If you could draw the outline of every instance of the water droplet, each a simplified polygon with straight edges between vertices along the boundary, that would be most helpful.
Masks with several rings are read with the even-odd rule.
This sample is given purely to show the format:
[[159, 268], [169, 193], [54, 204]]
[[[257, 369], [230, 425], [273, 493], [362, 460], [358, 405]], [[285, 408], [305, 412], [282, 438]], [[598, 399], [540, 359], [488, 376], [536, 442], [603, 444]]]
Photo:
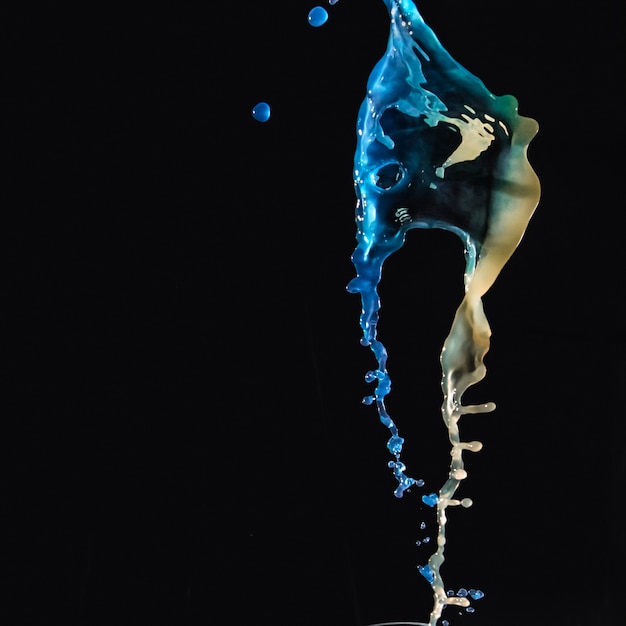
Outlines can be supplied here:
[[475, 600], [478, 600], [484, 597], [484, 593], [482, 591], [475, 589], [470, 589], [469, 592], [470, 597]]
[[420, 524], [420, 529], [423, 530], [426, 528], [426, 522], [424, 521], [423, 520]]
[[335, 5], [339, 0], [329, 0], [329, 4], [331, 5]]
[[428, 495], [423, 495], [421, 499], [426, 505], [430, 507], [434, 507], [437, 503], [438, 502], [438, 498], [437, 494], [433, 493], [432, 493]]
[[448, 620], [443, 620], [442, 622], [442, 626], [449, 626], [449, 624]]
[[373, 371], [368, 371], [365, 375], [365, 382], [369, 383], [373, 382], [376, 378], [376, 373]]
[[318, 27], [322, 25], [327, 21], [328, 17], [328, 12], [323, 7], [319, 6], [315, 6], [308, 14], [308, 20], [311, 25], [315, 27]]
[[466, 612], [471, 613], [475, 612], [475, 608], [470, 606], [468, 607], [466, 607]]
[[265, 122], [269, 120], [271, 111], [268, 103], [264, 102], [259, 102], [252, 110], [252, 115], [254, 119], [261, 122]]
[[429, 538], [428, 536], [423, 538], [423, 543], [429, 543], [430, 539], [430, 536]]
[[421, 479], [417, 479], [415, 483], [418, 487], [423, 487], [425, 483], [425, 481]]
[[434, 580], [434, 574], [429, 565], [425, 565], [421, 566], [422, 565], [418, 566], [418, 570], [423, 577], [430, 583], [432, 584]]
[[457, 592], [457, 596], [460, 597], [465, 597], [469, 594], [468, 593], [467, 589], [463, 588], [460, 588]]
[[453, 597], [455, 594], [454, 590], [448, 590], [446, 593], [447, 596], [449, 597]]
[[362, 403], [366, 405], [370, 405], [372, 404], [374, 400], [374, 396], [370, 396], [372, 395], [363, 397], [362, 402]]

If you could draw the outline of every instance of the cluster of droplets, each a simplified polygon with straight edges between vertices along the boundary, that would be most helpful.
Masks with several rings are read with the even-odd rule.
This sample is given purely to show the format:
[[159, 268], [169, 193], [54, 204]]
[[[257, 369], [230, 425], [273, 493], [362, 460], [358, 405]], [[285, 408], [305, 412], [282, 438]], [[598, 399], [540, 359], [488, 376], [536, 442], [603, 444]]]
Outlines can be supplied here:
[[[448, 590], [445, 594], [449, 597], [453, 597], [464, 598], [476, 601], [482, 599], [485, 594], [480, 590], [471, 588], [469, 589], [461, 588], [457, 590]], [[474, 613], [476, 609], [471, 605], [464, 607], [464, 613]], [[450, 622], [446, 619], [441, 621], [441, 626], [450, 626]], [[459, 610], [459, 615], [463, 615], [463, 611]]]
[[[482, 599], [485, 595], [481, 590], [472, 588], [468, 589], [462, 587], [457, 590], [450, 589], [446, 591], [447, 598], [456, 598], [467, 604], [464, 606], [460, 604], [456, 606], [459, 610], [459, 615], [463, 615], [463, 613], [473, 613], [476, 611], [475, 607], [468, 603], [472, 600], [475, 601]], [[418, 568], [419, 573], [432, 585], [435, 579], [435, 574], [429, 565], [420, 565]], [[450, 622], [446, 619], [442, 619], [441, 626], [450, 626]]]

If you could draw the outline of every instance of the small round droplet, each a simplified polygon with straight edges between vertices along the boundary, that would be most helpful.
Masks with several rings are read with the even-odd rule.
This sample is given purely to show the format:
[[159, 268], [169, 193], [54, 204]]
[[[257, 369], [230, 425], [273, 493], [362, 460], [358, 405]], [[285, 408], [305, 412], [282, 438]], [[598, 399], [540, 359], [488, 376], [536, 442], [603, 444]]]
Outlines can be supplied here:
[[311, 25], [315, 27], [322, 26], [328, 19], [328, 12], [323, 7], [319, 6], [315, 6], [308, 14], [308, 20]]
[[464, 498], [461, 502], [461, 506], [464, 508], [468, 508], [472, 506], [473, 504], [473, 502], [471, 498]]
[[474, 600], [478, 600], [483, 598], [485, 593], [480, 590], [474, 589], [470, 589], [469, 592], [470, 597]]
[[269, 120], [271, 112], [269, 104], [265, 102], [260, 102], [252, 108], [252, 115], [254, 119], [260, 122], [265, 122]]
[[372, 395], [363, 397], [362, 402], [365, 405], [370, 405], [372, 404], [374, 400], [374, 396], [370, 396]]

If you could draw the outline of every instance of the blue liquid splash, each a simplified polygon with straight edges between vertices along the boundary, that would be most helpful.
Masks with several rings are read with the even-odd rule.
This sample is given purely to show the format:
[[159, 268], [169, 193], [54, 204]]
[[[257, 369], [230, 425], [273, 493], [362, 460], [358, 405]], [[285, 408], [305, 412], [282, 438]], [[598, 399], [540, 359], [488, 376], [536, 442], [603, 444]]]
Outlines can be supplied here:
[[441, 411], [452, 447], [449, 477], [439, 491], [421, 498], [428, 507], [436, 507], [438, 524], [437, 550], [419, 570], [431, 585], [435, 599], [429, 626], [436, 625], [446, 605], [469, 608], [468, 594], [447, 596], [439, 569], [443, 565], [447, 506], [471, 506], [471, 499], [455, 500], [455, 491], [466, 475], [462, 452], [481, 450], [481, 442], [461, 442], [458, 422], [462, 415], [493, 411], [494, 403], [466, 407], [461, 400], [465, 391], [486, 376], [484, 357], [489, 348], [491, 331], [482, 307], [482, 299], [519, 243], [539, 200], [540, 184], [527, 159], [527, 148], [539, 128], [535, 120], [517, 115], [518, 101], [511, 95], [494, 96], [481, 81], [452, 58], [426, 24], [412, 0], [384, 0], [391, 21], [387, 50], [370, 74], [357, 122], [357, 146], [354, 158], [357, 240], [352, 259], [357, 275], [348, 285], [348, 292], [361, 294], [361, 344], [370, 348], [378, 365], [365, 379], [376, 386], [372, 395], [365, 397], [364, 404], [375, 404], [381, 422], [391, 431], [387, 447], [396, 460], [388, 462], [399, 484], [394, 493], [399, 498], [415, 481], [407, 476], [400, 457], [404, 441], [384, 402], [391, 389], [386, 348], [377, 336], [380, 302], [378, 291], [385, 259], [403, 246], [409, 229], [446, 229], [461, 238], [465, 259], [465, 295], [458, 308], [441, 354], [443, 404]]
[[260, 122], [266, 122], [270, 119], [271, 111], [269, 104], [265, 102], [259, 102], [252, 110], [252, 117], [256, 120]]

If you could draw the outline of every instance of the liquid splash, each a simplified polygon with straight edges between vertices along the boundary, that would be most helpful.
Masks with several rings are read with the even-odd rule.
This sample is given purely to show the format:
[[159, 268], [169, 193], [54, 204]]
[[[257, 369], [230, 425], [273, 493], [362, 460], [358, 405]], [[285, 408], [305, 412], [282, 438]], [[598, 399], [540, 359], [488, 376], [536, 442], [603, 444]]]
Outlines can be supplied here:
[[469, 599], [482, 599], [482, 590], [446, 592], [441, 574], [446, 540], [446, 509], [451, 506], [471, 507], [472, 500], [454, 498], [459, 483], [467, 477], [463, 457], [464, 451], [477, 452], [483, 447], [480, 441], [460, 441], [459, 422], [462, 415], [493, 412], [495, 404], [462, 405], [463, 393], [486, 376], [484, 358], [490, 346], [491, 331], [481, 301], [520, 242], [540, 198], [540, 183], [527, 158], [527, 147], [539, 129], [536, 121], [518, 114], [518, 101], [511, 95], [494, 96], [481, 81], [452, 58], [426, 24], [412, 0], [384, 0], [391, 21], [387, 50], [369, 76], [366, 95], [358, 115], [354, 175], [356, 205], [357, 245], [351, 257], [357, 274], [348, 286], [349, 292], [361, 294], [361, 343], [372, 350], [378, 367], [366, 375], [366, 381], [375, 384], [375, 392], [362, 401], [375, 405], [381, 422], [391, 431], [387, 447], [395, 459], [388, 464], [399, 483], [394, 493], [399, 498], [418, 481], [406, 475], [401, 455], [404, 441], [386, 408], [385, 398], [391, 389], [386, 348], [376, 335], [380, 304], [378, 290], [384, 261], [404, 244], [408, 230], [440, 228], [453, 232], [463, 241], [465, 259], [464, 294], [441, 352], [443, 402], [441, 413], [449, 434], [451, 460], [448, 477], [438, 492], [423, 496], [424, 503], [437, 509], [436, 550], [419, 570], [432, 587], [434, 597], [429, 626], [435, 626], [448, 604], [472, 610]]

